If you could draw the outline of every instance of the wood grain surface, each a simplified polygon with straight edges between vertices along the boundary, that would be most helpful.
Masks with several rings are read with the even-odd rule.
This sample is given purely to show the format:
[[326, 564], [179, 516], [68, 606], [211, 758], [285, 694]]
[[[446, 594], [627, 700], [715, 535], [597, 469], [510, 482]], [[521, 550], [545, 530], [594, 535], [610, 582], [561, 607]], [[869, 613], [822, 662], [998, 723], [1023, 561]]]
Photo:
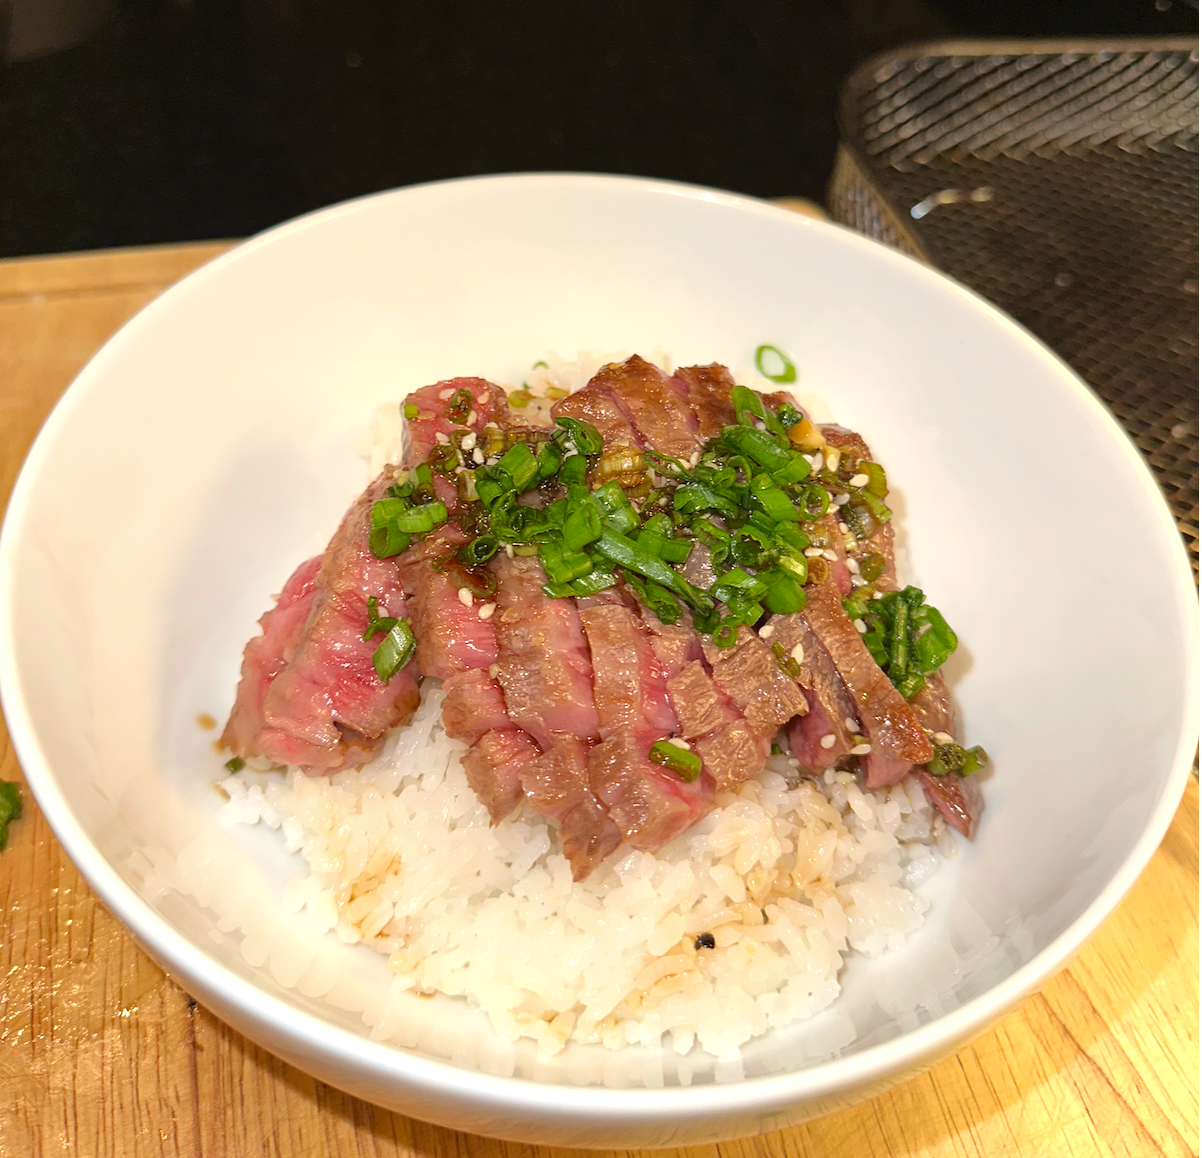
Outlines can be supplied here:
[[[315, 1081], [254, 1046], [194, 1003], [154, 965], [96, 900], [57, 842], [26, 789], [24, 818], [12, 824], [8, 849], [0, 855], [0, 1158], [63, 1154], [109, 1156], [344, 1155], [518, 1158], [537, 1150], [437, 1128], [375, 1108]], [[1132, 893], [1070, 967], [988, 1033], [931, 1071], [872, 1101], [788, 1131], [686, 1152], [725, 1158], [991, 1158], [995, 1156], [1185, 1156], [1198, 1154], [1198, 788], [1192, 780], [1171, 830]], [[226, 248], [212, 244], [0, 262], [0, 501], [6, 500], [27, 448], [60, 392], [108, 335], [171, 282]], [[0, 729], [0, 779], [24, 780], [5, 731]]]

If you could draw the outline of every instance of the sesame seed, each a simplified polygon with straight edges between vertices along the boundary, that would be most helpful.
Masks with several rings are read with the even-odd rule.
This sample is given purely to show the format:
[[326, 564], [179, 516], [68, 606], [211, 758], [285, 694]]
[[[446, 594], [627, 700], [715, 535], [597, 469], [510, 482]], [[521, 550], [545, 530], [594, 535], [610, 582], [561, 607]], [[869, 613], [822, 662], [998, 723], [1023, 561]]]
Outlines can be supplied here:
[[667, 738], [669, 743], [679, 748], [686, 750], [691, 750], [689, 743], [681, 737], [672, 736]]
[[945, 732], [936, 732], [933, 737], [934, 741], [938, 744], [949, 744], [954, 742], [954, 738], [949, 734]]
[[515, 553], [513, 545], [507, 542], [503, 547], [508, 558], [512, 559], [515, 557]]
[[838, 468], [839, 462], [839, 453], [836, 451], [832, 451], [826, 455], [825, 463], [828, 470], [834, 471]]
[[850, 754], [859, 756], [869, 754], [872, 749], [870, 744], [866, 743], [862, 743], [850, 749]]
[[858, 473], [849, 480], [849, 485], [859, 488], [866, 486], [870, 480], [868, 475], [863, 473]]
[[878, 591], [872, 594], [872, 599], [879, 600], [883, 598], [883, 592]]
[[849, 525], [842, 521], [839, 521], [837, 525], [840, 532], [845, 535], [849, 534], [850, 529]]
[[817, 452], [807, 458], [807, 460], [814, 470], [821, 470], [823, 466], [823, 458], [821, 452]]
[[477, 434], [473, 432], [463, 437], [461, 444], [461, 448], [466, 451], [475, 448], [477, 441]]
[[858, 575], [860, 571], [859, 563], [853, 558], [849, 558], [845, 561], [849, 571], [854, 575]]
[[436, 442], [440, 445], [448, 445], [450, 440], [446, 434], [442, 432], [436, 432]]
[[853, 625], [860, 634], [866, 634], [868, 629], [865, 620], [858, 618], [853, 621]]
[[690, 457], [689, 462], [691, 466], [695, 467], [698, 463], [700, 458], [700, 451], [695, 451]]
[[452, 395], [453, 391], [450, 387], [440, 391], [438, 396], [440, 400], [448, 400]]
[[472, 452], [472, 458], [473, 462], [479, 465], [484, 463], [484, 455], [480, 448], [476, 447]]
[[465, 586], [458, 589], [458, 597], [461, 603], [466, 607], [470, 607], [474, 601], [471, 592]]
[[803, 553], [806, 558], [815, 558], [823, 556], [823, 549], [816, 547], [805, 548]]
[[851, 582], [853, 587], [857, 588], [866, 585], [867, 582], [861, 575], [853, 573], [851, 576]]
[[495, 603], [484, 603], [478, 610], [478, 615], [481, 620], [486, 620], [490, 618], [495, 611]]
[[478, 417], [476, 409], [472, 409], [469, 413], [467, 421], [467, 425], [471, 426], [474, 425]]
[[855, 733], [857, 726], [856, 721], [849, 717], [845, 717], [844, 723], [849, 732]]
[[822, 737], [820, 741], [820, 746], [824, 749], [830, 750], [836, 743], [836, 738], [835, 734], [831, 733]]
[[822, 557], [831, 562], [834, 562], [838, 560], [838, 554], [832, 549], [828, 548], [822, 551]]
[[499, 673], [500, 669], [499, 664], [494, 663], [488, 667], [488, 675], [490, 679], [495, 679]]
[[805, 658], [804, 650], [802, 644], [798, 642], [792, 649], [789, 656], [799, 664], [803, 663]]
[[758, 634], [760, 638], [766, 639], [771, 637], [775, 630], [774, 624], [766, 624], [758, 630]]
[[850, 495], [845, 493], [837, 494], [833, 497], [833, 501], [836, 506], [842, 506], [847, 504], [850, 500]]

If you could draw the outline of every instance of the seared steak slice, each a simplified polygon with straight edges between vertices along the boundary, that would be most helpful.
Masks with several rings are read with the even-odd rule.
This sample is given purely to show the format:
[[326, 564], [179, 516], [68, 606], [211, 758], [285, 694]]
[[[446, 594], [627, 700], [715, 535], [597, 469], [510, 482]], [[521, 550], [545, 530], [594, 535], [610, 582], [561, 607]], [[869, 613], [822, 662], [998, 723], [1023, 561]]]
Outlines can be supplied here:
[[564, 853], [572, 867], [574, 880], [582, 880], [621, 843], [622, 834], [591, 791], [588, 771], [589, 745], [577, 739], [564, 739], [541, 755], [525, 764], [521, 770], [522, 787], [531, 805], [539, 812], [558, 822]]
[[274, 606], [259, 619], [261, 633], [249, 641], [244, 650], [240, 679], [233, 709], [221, 737], [221, 744], [235, 755], [244, 757], [259, 754], [254, 739], [263, 726], [263, 706], [270, 684], [291, 658], [309, 615], [316, 590], [316, 578], [322, 562], [320, 555], [301, 565], [286, 582]]
[[456, 672], [444, 681], [445, 696], [442, 708], [444, 726], [448, 736], [473, 744], [486, 732], [514, 727], [505, 709], [504, 697], [499, 686], [484, 670], [475, 669]]
[[630, 845], [640, 850], [653, 851], [663, 846], [712, 809], [715, 789], [713, 780], [704, 772], [690, 784], [675, 773], [651, 762], [647, 754], [651, 745], [661, 737], [652, 731], [623, 724], [589, 752], [589, 778], [593, 792]]
[[[807, 587], [807, 605], [800, 613], [818, 641], [828, 653], [857, 707], [853, 717], [858, 719], [875, 755], [910, 764], [929, 762], [934, 753], [914, 712], [873, 658], [844, 610], [838, 589], [831, 581]], [[868, 787], [879, 786], [870, 779]]]
[[655, 655], [651, 637], [640, 620], [626, 607], [619, 604], [580, 599], [579, 617], [588, 641], [593, 673], [593, 692], [602, 738], [621, 725], [647, 728], [662, 737], [677, 731], [677, 721], [669, 703], [663, 674]]
[[594, 378], [608, 386], [646, 446], [665, 456], [688, 459], [699, 446], [697, 416], [689, 405], [686, 387], [681, 383], [668, 378], [655, 366], [636, 355], [623, 364], [611, 364], [602, 368]]
[[645, 445], [639, 436], [629, 415], [612, 390], [605, 367], [582, 388], [555, 403], [551, 410], [552, 418], [566, 416], [591, 423], [599, 432], [606, 448], [622, 445], [644, 449]]
[[726, 367], [715, 363], [705, 366], [682, 367], [674, 375], [675, 380], [684, 387], [690, 408], [697, 417], [697, 437], [700, 442], [705, 442], [717, 436], [725, 425], [732, 425], [737, 421], [731, 399], [731, 391], [735, 383]]
[[984, 804], [983, 794], [975, 776], [962, 777], [953, 772], [937, 777], [922, 769], [915, 769], [915, 775], [931, 803], [940, 811], [949, 825], [968, 839], [973, 838]]
[[797, 614], [772, 616], [770, 643], [780, 643], [786, 655], [798, 663], [799, 673], [797, 681], [804, 691], [810, 709], [808, 714], [795, 719], [786, 727], [790, 749], [802, 766], [815, 771], [830, 767], [850, 753], [860, 728], [856, 704], [828, 653], [818, 640], [803, 617]]
[[487, 808], [494, 825], [507, 816], [516, 808], [522, 796], [521, 772], [524, 766], [538, 754], [537, 746], [527, 734], [516, 728], [509, 727], [487, 732], [475, 742], [462, 759], [469, 785]]
[[[439, 434], [450, 437], [458, 430], [461, 434], [466, 430], [479, 431], [490, 422], [496, 422], [508, 412], [506, 396], [504, 389], [479, 378], [458, 378], [432, 384], [415, 391], [404, 400], [403, 406], [417, 407], [416, 417], [406, 420], [404, 451], [401, 465], [406, 471], [424, 462], [438, 441]], [[466, 390], [471, 396], [471, 404], [461, 416], [452, 410], [459, 402], [457, 395], [459, 390]]]
[[735, 646], [720, 648], [707, 636], [702, 641], [705, 657], [712, 670], [714, 682], [729, 698], [758, 735], [770, 738], [789, 720], [808, 711], [808, 704], [798, 685], [784, 673], [769, 646], [745, 625], [740, 625]]
[[313, 604], [290, 661], [271, 683], [264, 700], [264, 726], [254, 740], [258, 753], [278, 762], [290, 762], [303, 752], [302, 765], [310, 772], [334, 771], [363, 761], [365, 747], [414, 710], [419, 698], [414, 676], [408, 665], [384, 685], [371, 663], [379, 639], [363, 640], [368, 622], [367, 599], [377, 597], [381, 614], [405, 618], [408, 613], [395, 561], [375, 559], [369, 545], [371, 507], [392, 483], [392, 471], [387, 468], [357, 501], [344, 518], [325, 553], [314, 583]]
[[588, 740], [599, 737], [599, 722], [593, 696], [592, 667], [578, 612], [570, 599], [552, 599], [541, 590], [547, 579], [536, 557], [509, 558], [500, 553], [490, 564], [498, 580], [495, 622], [498, 642], [497, 679], [503, 689], [507, 710], [514, 724], [527, 730], [545, 751], [560, 738], [571, 737]]
[[770, 753], [771, 743], [769, 738], [759, 734], [744, 718], [738, 718], [694, 741], [694, 747], [702, 759], [705, 770], [715, 781], [717, 791], [728, 791], [755, 775], [761, 770]]
[[445, 680], [458, 672], [487, 668], [496, 662], [498, 653], [496, 629], [490, 620], [480, 618], [479, 610], [487, 600], [474, 600], [464, 603], [455, 584], [440, 568], [440, 562], [451, 556], [468, 538], [454, 524], [445, 524], [438, 531], [417, 543], [399, 558], [398, 567], [408, 602], [410, 623], [418, 642], [417, 661], [421, 675]]

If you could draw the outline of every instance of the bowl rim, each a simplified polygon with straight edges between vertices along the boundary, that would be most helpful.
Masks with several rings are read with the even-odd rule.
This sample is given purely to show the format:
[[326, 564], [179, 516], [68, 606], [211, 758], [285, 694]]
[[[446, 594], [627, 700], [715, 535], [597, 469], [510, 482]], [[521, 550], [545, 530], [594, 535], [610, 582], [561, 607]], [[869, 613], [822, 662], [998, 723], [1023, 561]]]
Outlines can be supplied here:
[[[504, 1106], [509, 1113], [546, 1110], [552, 1101], [557, 1112], [589, 1116], [621, 1114], [632, 1120], [720, 1116], [784, 1106], [890, 1077], [954, 1049], [993, 1023], [1067, 964], [1130, 890], [1163, 839], [1186, 787], [1196, 742], [1197, 673], [1187, 640], [1197, 636], [1195, 591], [1184, 545], [1150, 469], [1112, 413], [1068, 365], [1035, 336], [984, 298], [941, 272], [839, 224], [817, 220], [747, 195], [660, 179], [589, 173], [535, 172], [462, 177], [387, 190], [324, 207], [261, 232], [179, 280], [127, 321], [87, 362], [57, 402], [34, 441], [16, 480], [0, 532], [0, 692], [13, 745], [30, 788], [59, 841], [99, 897], [154, 957], [193, 991], [208, 993], [272, 1037], [293, 1039], [300, 1050], [417, 1089]], [[97, 384], [106, 365], [192, 287], [264, 247], [382, 201], [431, 196], [466, 188], [487, 194], [491, 189], [632, 193], [712, 203], [801, 230], [815, 230], [837, 236], [840, 244], [862, 248], [946, 293], [951, 290], [1040, 357], [1054, 382], [1107, 431], [1108, 440], [1134, 470], [1133, 483], [1155, 502], [1174, 604], [1187, 632], [1182, 724], [1164, 787], [1142, 834], [1101, 892], [1051, 943], [1004, 979], [953, 1010], [882, 1043], [784, 1073], [685, 1087], [621, 1088], [559, 1084], [468, 1069], [340, 1027], [237, 974], [168, 923], [109, 863], [71, 812], [40, 741], [18, 669], [13, 632], [16, 562], [35, 489], [54, 443], [82, 397]]]

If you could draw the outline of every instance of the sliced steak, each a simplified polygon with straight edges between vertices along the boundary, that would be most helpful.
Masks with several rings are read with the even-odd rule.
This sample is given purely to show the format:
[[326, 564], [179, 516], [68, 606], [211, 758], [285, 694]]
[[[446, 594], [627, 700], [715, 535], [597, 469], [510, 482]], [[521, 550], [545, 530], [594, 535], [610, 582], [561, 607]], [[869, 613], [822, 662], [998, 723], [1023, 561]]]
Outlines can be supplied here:
[[445, 680], [458, 672], [487, 668], [497, 661], [498, 650], [496, 629], [490, 620], [480, 618], [479, 610], [487, 600], [473, 600], [465, 605], [456, 586], [442, 569], [442, 565], [468, 538], [456, 525], [448, 523], [406, 551], [399, 559], [399, 572], [408, 602], [410, 622], [418, 642], [417, 661], [421, 675]]
[[679, 382], [668, 378], [656, 366], [635, 355], [622, 364], [612, 364], [602, 368], [592, 381], [601, 380], [607, 385], [646, 446], [668, 457], [688, 459], [698, 447], [698, 417], [689, 404], [687, 388]]
[[612, 390], [609, 376], [606, 372], [611, 367], [604, 367], [583, 388], [553, 404], [551, 411], [552, 418], [566, 416], [591, 423], [599, 432], [607, 449], [616, 446], [629, 446], [645, 450], [645, 444], [638, 434], [628, 413]]
[[525, 764], [521, 771], [522, 787], [530, 803], [536, 810], [558, 822], [564, 853], [572, 867], [574, 880], [582, 880], [621, 843], [622, 835], [592, 792], [589, 777], [589, 745], [577, 739], [564, 739], [538, 757]]
[[605, 737], [622, 724], [646, 730], [665, 737], [678, 729], [677, 720], [669, 702], [664, 677], [653, 648], [651, 635], [632, 611], [620, 604], [580, 600], [579, 616], [588, 642], [593, 674], [593, 691], [601, 736]]
[[653, 851], [663, 846], [712, 809], [715, 789], [714, 780], [704, 772], [690, 784], [675, 773], [651, 762], [647, 754], [652, 743], [660, 737], [649, 731], [622, 724], [589, 752], [589, 777], [592, 790], [629, 845], [641, 850]]
[[406, 618], [407, 609], [395, 561], [375, 559], [369, 545], [371, 507], [392, 483], [392, 472], [387, 469], [351, 507], [332, 539], [315, 578], [312, 606], [290, 661], [273, 680], [263, 701], [264, 726], [254, 740], [258, 753], [277, 762], [298, 762], [309, 772], [333, 771], [362, 762], [373, 741], [413, 711], [419, 698], [412, 668], [401, 669], [386, 685], [380, 681], [371, 661], [379, 639], [363, 639], [368, 623], [367, 599], [377, 597], [381, 614]]
[[808, 703], [795, 681], [785, 674], [768, 644], [745, 626], [740, 625], [735, 646], [720, 648], [708, 637], [703, 637], [702, 644], [706, 660], [711, 667], [714, 682], [729, 698], [758, 735], [770, 738], [794, 716], [803, 715], [808, 711]]
[[316, 591], [316, 579], [323, 557], [318, 556], [301, 565], [286, 582], [274, 606], [259, 619], [261, 633], [250, 640], [244, 649], [240, 679], [233, 709], [221, 737], [221, 744], [235, 755], [243, 757], [259, 754], [254, 739], [263, 726], [263, 704], [271, 683], [291, 658], [308, 618]]
[[922, 769], [916, 769], [914, 774], [931, 803], [940, 811], [949, 825], [968, 839], [974, 836], [984, 805], [982, 790], [975, 776], [962, 777], [955, 773], [935, 776]]
[[794, 719], [787, 727], [787, 737], [791, 751], [803, 767], [816, 771], [830, 767], [850, 753], [860, 728], [856, 704], [829, 655], [800, 614], [772, 616], [770, 642], [780, 644], [786, 654], [798, 663], [799, 673], [797, 681], [804, 691], [810, 709], [808, 714]]
[[599, 737], [599, 721], [593, 696], [592, 667], [578, 612], [570, 599], [552, 599], [541, 590], [547, 579], [536, 557], [518, 557], [511, 559], [500, 553], [491, 564], [498, 581], [495, 622], [498, 642], [497, 679], [503, 689], [507, 711], [514, 724], [528, 731], [544, 751], [566, 736], [589, 740]]
[[507, 816], [516, 808], [522, 796], [521, 771], [528, 762], [538, 755], [538, 749], [533, 740], [519, 728], [508, 727], [487, 732], [477, 740], [463, 757], [463, 764], [469, 785], [487, 808], [494, 825]]
[[[855, 713], [871, 746], [873, 755], [908, 764], [924, 764], [932, 758], [933, 751], [914, 712], [872, 657], [858, 632], [844, 611], [839, 591], [831, 581], [807, 587], [807, 605], [800, 613], [818, 641], [829, 655], [855, 703]], [[866, 768], [866, 781], [870, 788], [888, 782], [869, 777]], [[889, 765], [891, 775], [896, 765]]]
[[[417, 407], [416, 417], [406, 420], [404, 448], [401, 466], [407, 471], [424, 462], [437, 442], [440, 434], [449, 437], [456, 431], [472, 430], [478, 433], [488, 422], [497, 422], [509, 412], [504, 388], [478, 378], [457, 378], [432, 384], [415, 391], [405, 399], [403, 405]], [[457, 403], [456, 394], [461, 389], [470, 392], [472, 404], [463, 418], [447, 411]]]
[[701, 442], [708, 441], [721, 433], [723, 427], [737, 422], [731, 398], [731, 391], [735, 383], [726, 367], [715, 363], [705, 366], [684, 367], [675, 372], [675, 380], [683, 386], [691, 409], [698, 419], [697, 436]]
[[445, 696], [442, 708], [444, 726], [448, 736], [473, 744], [487, 732], [514, 727], [505, 707], [502, 691], [496, 681], [488, 676], [487, 671], [477, 669], [453, 673], [444, 683]]

